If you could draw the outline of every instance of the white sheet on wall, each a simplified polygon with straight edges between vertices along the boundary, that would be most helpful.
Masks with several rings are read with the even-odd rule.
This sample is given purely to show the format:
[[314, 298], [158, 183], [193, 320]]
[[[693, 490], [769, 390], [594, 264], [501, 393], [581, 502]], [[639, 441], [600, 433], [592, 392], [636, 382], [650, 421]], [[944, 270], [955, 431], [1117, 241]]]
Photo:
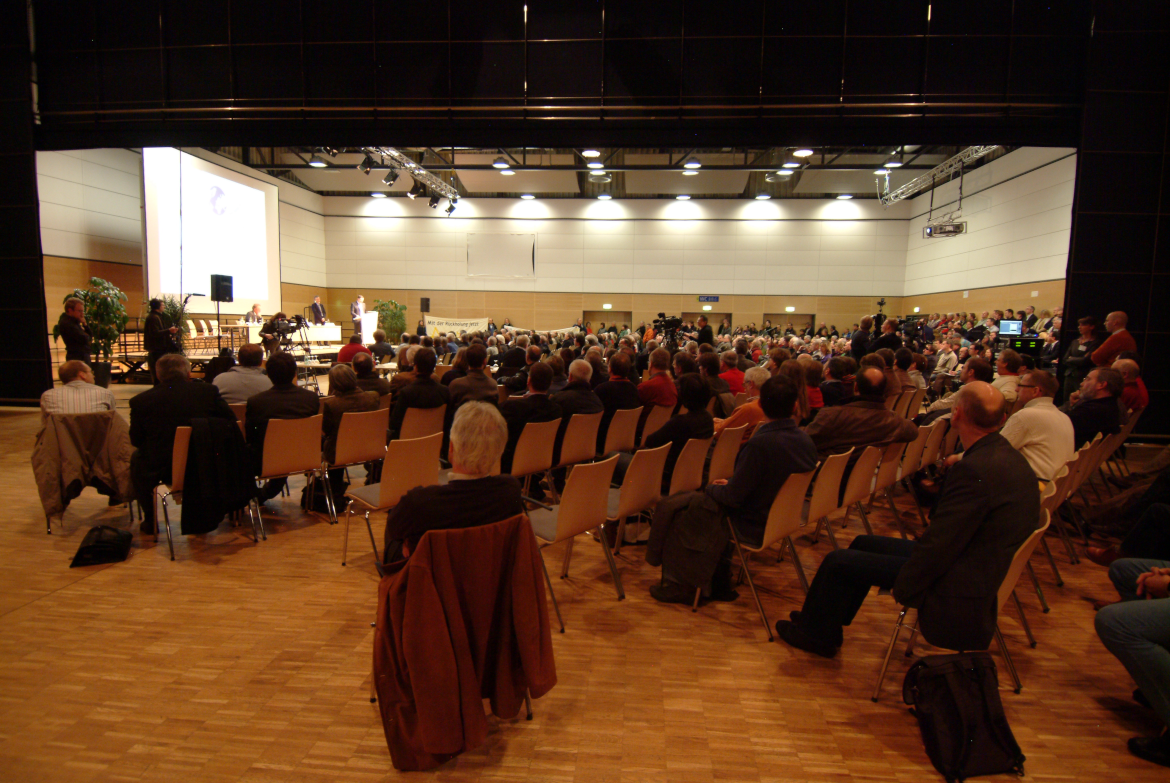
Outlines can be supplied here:
[[472, 276], [517, 277], [535, 277], [534, 253], [535, 243], [535, 234], [523, 234], [469, 233], [467, 237], [467, 275]]

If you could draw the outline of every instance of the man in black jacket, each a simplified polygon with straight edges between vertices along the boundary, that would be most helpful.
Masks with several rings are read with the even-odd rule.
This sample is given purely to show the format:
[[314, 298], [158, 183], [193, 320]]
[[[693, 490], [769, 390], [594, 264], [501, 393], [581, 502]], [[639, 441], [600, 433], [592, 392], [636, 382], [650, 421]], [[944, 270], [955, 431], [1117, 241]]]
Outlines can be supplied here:
[[529, 344], [529, 339], [527, 335], [520, 335], [516, 337], [512, 347], [505, 351], [501, 360], [501, 367], [516, 369], [524, 367], [526, 362], [526, 351]]
[[79, 361], [89, 364], [91, 360], [91, 352], [92, 332], [84, 317], [84, 304], [80, 298], [70, 297], [64, 302], [64, 311], [59, 318], [58, 327], [58, 332], [66, 350], [66, 361]]
[[963, 386], [951, 418], [965, 449], [964, 459], [949, 469], [929, 529], [917, 542], [879, 536], [859, 535], [848, 549], [828, 553], [817, 573], [801, 611], [793, 614], [793, 620], [777, 622], [777, 634], [791, 645], [825, 657], [834, 657], [842, 643], [842, 626], [850, 624], [872, 586], [891, 588], [898, 603], [918, 609], [918, 625], [925, 639], [933, 645], [958, 650], [986, 650], [995, 634], [999, 589], [1015, 553], [1037, 526], [1040, 511], [1036, 477], [1024, 456], [997, 432], [1004, 419], [1005, 402], [1001, 393], [988, 384], [976, 381]]
[[706, 316], [699, 316], [698, 323], [699, 328], [697, 334], [696, 341], [700, 346], [704, 344], [710, 345], [714, 348], [714, 337], [712, 329], [709, 325], [708, 320]]
[[867, 353], [872, 353], [884, 348], [887, 348], [895, 352], [900, 348], [904, 347], [902, 338], [898, 332], [896, 319], [891, 318], [886, 318], [882, 324], [880, 336], [869, 343]]
[[[269, 419], [299, 419], [317, 415], [322, 408], [317, 393], [298, 387], [295, 382], [297, 369], [295, 358], [289, 353], [278, 351], [269, 358], [266, 368], [274, 387], [249, 398], [246, 407], [245, 421], [248, 445], [253, 454], [257, 476], [262, 468], [264, 442]], [[261, 494], [262, 499], [270, 499], [277, 496], [286, 483], [284, 478], [267, 482]]]
[[174, 336], [178, 331], [178, 326], [167, 326], [164, 322], [162, 316], [162, 301], [156, 298], [149, 301], [150, 312], [145, 320], [143, 339], [144, 347], [148, 354], [148, 366], [155, 384], [159, 383], [155, 366], [162, 356], [175, 350]]
[[324, 325], [326, 322], [326, 309], [321, 303], [319, 296], [315, 296], [311, 306], [313, 323], [317, 325]]
[[450, 389], [434, 380], [433, 375], [437, 360], [432, 348], [417, 348], [413, 355], [415, 378], [412, 382], [400, 388], [396, 396], [389, 421], [390, 439], [398, 439], [408, 408], [433, 409], [450, 403]]
[[645, 438], [642, 448], [651, 449], [670, 444], [662, 478], [662, 495], [668, 495], [674, 469], [678, 459], [689, 440], [713, 438], [714, 432], [714, 419], [705, 407], [710, 398], [710, 390], [698, 373], [688, 373], [680, 377], [677, 382], [679, 401], [687, 412], [673, 417], [655, 432]]
[[609, 359], [609, 379], [593, 389], [604, 406], [604, 413], [598, 432], [597, 450], [600, 454], [604, 448], [609, 426], [617, 410], [641, 409], [642, 404], [638, 397], [637, 387], [631, 380], [632, 363], [630, 357], [624, 352], [618, 352]]
[[1074, 395], [1074, 400], [1064, 409], [1074, 425], [1074, 448], [1078, 448], [1091, 441], [1099, 433], [1105, 436], [1116, 434], [1119, 430], [1121, 412], [1118, 398], [1124, 386], [1123, 376], [1116, 370], [1102, 367], [1091, 370], [1082, 382], [1078, 394]]
[[365, 353], [357, 353], [351, 361], [352, 367], [356, 376], [358, 388], [364, 391], [374, 391], [381, 396], [391, 393], [391, 382], [377, 374], [373, 356]]
[[870, 338], [870, 330], [873, 324], [873, 318], [867, 315], [862, 318], [859, 324], [859, 328], [851, 335], [850, 352], [854, 359], [858, 361], [870, 352], [869, 346]]
[[592, 366], [582, 358], [573, 361], [568, 369], [568, 384], [560, 391], [551, 396], [551, 400], [560, 406], [562, 411], [562, 422], [557, 434], [554, 449], [554, 464], [560, 460], [560, 453], [565, 434], [572, 416], [576, 414], [588, 414], [604, 412], [604, 405], [599, 397], [591, 388]]
[[190, 364], [182, 354], [165, 354], [157, 363], [158, 385], [130, 399], [130, 440], [136, 449], [131, 459], [131, 470], [136, 496], [143, 514], [142, 531], [148, 533], [155, 532], [154, 487], [161, 482], [170, 484], [175, 432], [178, 426], [189, 426], [194, 418], [221, 418], [235, 421], [235, 416], [214, 385], [189, 381]]
[[553, 375], [552, 369], [546, 363], [538, 362], [530, 367], [527, 373], [528, 389], [527, 393], [522, 399], [508, 399], [500, 409], [507, 425], [508, 435], [501, 462], [502, 473], [510, 473], [516, 447], [526, 424], [561, 420], [563, 411], [560, 406], [549, 398], [548, 391]]

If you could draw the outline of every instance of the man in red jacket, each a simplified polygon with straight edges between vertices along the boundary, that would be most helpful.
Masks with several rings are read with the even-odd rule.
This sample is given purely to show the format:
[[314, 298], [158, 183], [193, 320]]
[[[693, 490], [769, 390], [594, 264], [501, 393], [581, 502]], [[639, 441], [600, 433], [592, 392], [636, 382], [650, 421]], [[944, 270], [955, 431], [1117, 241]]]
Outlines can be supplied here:
[[1108, 314], [1104, 325], [1110, 336], [1092, 353], [1091, 358], [1094, 365], [1100, 367], [1110, 367], [1123, 351], [1137, 351], [1137, 345], [1132, 335], [1128, 332], [1127, 327], [1128, 318], [1126, 312], [1116, 311]]

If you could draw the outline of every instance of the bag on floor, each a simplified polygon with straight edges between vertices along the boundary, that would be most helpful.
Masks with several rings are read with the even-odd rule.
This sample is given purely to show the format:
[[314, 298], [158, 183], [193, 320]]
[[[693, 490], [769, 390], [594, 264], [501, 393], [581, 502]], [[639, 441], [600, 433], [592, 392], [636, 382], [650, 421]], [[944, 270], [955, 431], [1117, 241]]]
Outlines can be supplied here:
[[99, 524], [88, 531], [69, 567], [79, 567], [125, 561], [128, 556], [131, 547], [133, 536], [131, 532]]
[[1012, 772], [1022, 777], [1025, 758], [1007, 722], [1000, 698], [995, 664], [989, 652], [927, 656], [914, 663], [906, 674], [903, 686], [903, 698], [917, 718], [926, 750], [935, 768], [949, 781], [962, 781], [970, 777]]

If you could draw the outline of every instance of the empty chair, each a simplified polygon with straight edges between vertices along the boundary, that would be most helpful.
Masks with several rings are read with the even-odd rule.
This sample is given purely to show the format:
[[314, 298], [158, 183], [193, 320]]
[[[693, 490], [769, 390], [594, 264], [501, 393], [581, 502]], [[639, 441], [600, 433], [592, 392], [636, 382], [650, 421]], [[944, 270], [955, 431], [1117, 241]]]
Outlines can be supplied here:
[[435, 408], [407, 408], [399, 433], [399, 438], [405, 440], [416, 439], [443, 432], [444, 419], [447, 406], [443, 404]]
[[575, 414], [571, 416], [561, 443], [559, 458], [555, 467], [564, 467], [583, 462], [591, 461], [596, 455], [596, 445], [598, 430], [603, 416], [602, 412], [587, 414]]
[[[816, 477], [808, 508], [807, 524], [817, 523], [812, 539], [816, 542], [823, 522], [826, 521], [827, 516], [839, 508], [840, 488], [845, 469], [855, 448], [851, 448], [846, 452], [829, 456], [822, 462]], [[830, 525], [824, 524], [834, 549], [839, 548]]]
[[[911, 476], [918, 472], [921, 467], [923, 453], [937, 423], [919, 427], [917, 437], [907, 445], [902, 458], [898, 480], [906, 485], [907, 490], [911, 495], [923, 526], [927, 524], [924, 513], [908, 483]], [[903, 528], [900, 515], [898, 515], [899, 528]], [[891, 499], [891, 507], [893, 507], [892, 498]], [[903, 530], [903, 538], [906, 532]]]
[[[176, 505], [181, 505], [183, 486], [192, 428], [188, 426], [181, 426], [176, 428], [174, 444], [172, 455], [172, 480], [165, 493], [161, 494], [161, 499], [170, 555], [170, 559], [174, 561], [173, 537], [168, 512], [168, 498], [172, 498]], [[156, 497], [159, 489], [166, 485], [160, 484], [154, 490]], [[157, 525], [155, 535], [157, 542]]]
[[[543, 547], [567, 541], [561, 577], [567, 578], [574, 537], [589, 531], [595, 531], [600, 539], [613, 578], [618, 600], [624, 599], [624, 592], [612, 553], [606, 541], [604, 530], [607, 516], [608, 488], [619, 456], [615, 455], [601, 462], [580, 464], [569, 474], [559, 506], [552, 508], [538, 508], [531, 513], [532, 530]], [[546, 567], [545, 574], [562, 629], [564, 625]]]
[[851, 508], [856, 507], [866, 533], [873, 535], [872, 530], [862, 503], [869, 495], [875, 480], [875, 474], [886, 449], [880, 446], [867, 446], [855, 463], [847, 481], [841, 504], [845, 511], [845, 515], [842, 520], [842, 526], [848, 520]]
[[733, 473], [737, 456], [743, 441], [743, 434], [749, 425], [744, 425], [736, 428], [726, 429], [719, 435], [712, 452], [709, 466], [707, 484], [722, 479], [729, 479]]
[[647, 417], [643, 427], [640, 444], [644, 444], [647, 438], [667, 423], [672, 416], [674, 410], [669, 406], [663, 406], [653, 405]]
[[673, 495], [682, 492], [699, 490], [703, 485], [703, 472], [705, 460], [712, 438], [692, 438], [685, 444], [678, 457], [673, 468], [668, 495]]
[[609, 488], [607, 506], [607, 523], [617, 523], [615, 550], [619, 552], [623, 543], [628, 518], [646, 511], [655, 505], [661, 497], [660, 491], [666, 460], [672, 445], [668, 443], [654, 449], [643, 449], [635, 452], [627, 468], [620, 488]]
[[607, 454], [617, 451], [633, 451], [636, 446], [636, 431], [641, 412], [640, 407], [615, 411], [606, 433], [606, 438], [602, 454]]
[[[332, 463], [325, 463], [323, 467], [325, 471], [361, 464], [381, 462], [385, 456], [386, 448], [386, 432], [389, 420], [389, 409], [382, 408], [374, 411], [360, 412], [346, 412], [342, 414], [337, 435], [334, 459]], [[325, 484], [327, 501], [332, 525], [338, 522], [336, 505], [331, 482], [327, 480]]]
[[382, 479], [379, 483], [358, 487], [351, 487], [345, 494], [352, 501], [348, 506], [343, 546], [342, 566], [346, 564], [350, 520], [355, 506], [364, 511], [365, 520], [376, 562], [379, 562], [379, 555], [369, 518], [370, 513], [392, 509], [408, 491], [419, 486], [431, 486], [437, 482], [440, 450], [443, 438], [440, 432], [420, 438], [395, 440], [390, 442], [385, 455], [385, 468], [382, 472]]
[[[255, 477], [256, 483], [301, 474], [308, 476], [311, 481], [323, 478], [321, 453], [322, 415], [299, 419], [270, 419], [265, 433], [260, 474]], [[267, 539], [258, 498], [253, 497], [249, 509], [254, 529], [258, 528], [261, 539]]]
[[[898, 513], [892, 502], [891, 490], [897, 481], [901, 459], [907, 445], [903, 443], [891, 443], [884, 448], [870, 497], [869, 510], [872, 512], [876, 497], [880, 492], [889, 502], [892, 511], [897, 518]], [[905, 538], [904, 529], [901, 535]]]

